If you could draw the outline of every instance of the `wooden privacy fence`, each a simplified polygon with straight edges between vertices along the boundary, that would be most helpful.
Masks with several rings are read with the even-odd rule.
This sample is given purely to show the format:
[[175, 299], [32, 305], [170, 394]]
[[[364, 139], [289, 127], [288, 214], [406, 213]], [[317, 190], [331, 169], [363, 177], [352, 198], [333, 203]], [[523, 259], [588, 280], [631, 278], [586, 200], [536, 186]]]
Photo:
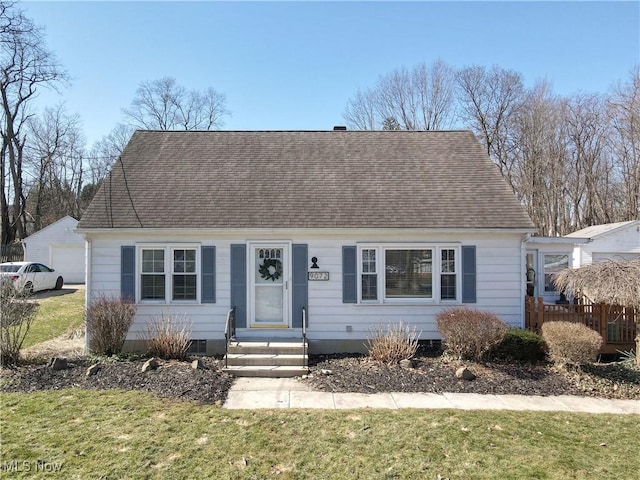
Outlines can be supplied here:
[[578, 303], [562, 304], [549, 304], [544, 302], [542, 297], [534, 297], [526, 296], [525, 301], [525, 328], [541, 334], [541, 327], [545, 322], [554, 321], [564, 321], [581, 323], [602, 335], [603, 341], [600, 353], [610, 354], [635, 348], [636, 324], [640, 312], [631, 307], [602, 304], [593, 304], [583, 300]]
[[0, 258], [1, 262], [11, 262], [22, 261], [24, 257], [24, 252], [21, 244], [12, 244], [10, 245], [2, 245], [0, 248]]

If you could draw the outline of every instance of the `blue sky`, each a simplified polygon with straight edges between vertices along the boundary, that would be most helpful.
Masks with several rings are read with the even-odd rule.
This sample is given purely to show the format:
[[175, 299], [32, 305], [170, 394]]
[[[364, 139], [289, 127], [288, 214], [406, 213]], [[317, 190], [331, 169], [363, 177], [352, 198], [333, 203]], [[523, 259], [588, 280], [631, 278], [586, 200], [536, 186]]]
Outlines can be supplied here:
[[457, 68], [471, 65], [498, 66], [521, 72], [528, 87], [541, 78], [551, 81], [556, 93], [567, 95], [580, 92], [606, 92], [614, 82], [626, 78], [631, 69], [640, 62], [640, 2], [479, 2], [89, 2], [27, 2], [21, 4], [27, 15], [46, 30], [46, 42], [73, 79], [71, 86], [57, 93], [43, 93], [38, 100], [41, 105], [64, 102], [68, 111], [81, 115], [88, 146], [110, 132], [122, 119], [121, 110], [129, 105], [140, 82], [172, 75], [183, 87], [203, 89], [210, 86], [227, 96], [227, 105], [232, 114], [223, 128], [233, 130], [329, 129], [344, 122], [342, 115], [347, 102], [359, 88], [371, 87], [380, 76], [402, 66], [410, 68], [422, 62], [429, 64], [439, 58]]

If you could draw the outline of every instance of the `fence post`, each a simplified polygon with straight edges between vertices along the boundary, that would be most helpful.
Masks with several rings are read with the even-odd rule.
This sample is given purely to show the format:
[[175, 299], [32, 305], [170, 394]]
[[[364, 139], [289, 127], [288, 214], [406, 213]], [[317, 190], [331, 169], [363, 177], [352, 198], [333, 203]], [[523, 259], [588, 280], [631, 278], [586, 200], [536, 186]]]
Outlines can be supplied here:
[[605, 345], [609, 342], [607, 328], [607, 323], [608, 317], [607, 319], [606, 309], [604, 304], [600, 303], [598, 306], [599, 311], [598, 315], [599, 323], [600, 323], [599, 328], [600, 333], [603, 339]]
[[537, 332], [535, 333], [541, 333], [542, 331], [542, 326], [544, 322], [544, 304], [543, 297], [538, 297], [537, 302]]

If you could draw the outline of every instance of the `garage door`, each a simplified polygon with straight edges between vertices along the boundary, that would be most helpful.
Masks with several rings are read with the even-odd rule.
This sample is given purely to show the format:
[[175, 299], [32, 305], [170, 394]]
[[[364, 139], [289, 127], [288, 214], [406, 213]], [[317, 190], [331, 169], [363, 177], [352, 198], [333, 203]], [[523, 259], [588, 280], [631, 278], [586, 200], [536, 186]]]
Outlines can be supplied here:
[[83, 245], [77, 246], [51, 246], [51, 267], [63, 276], [65, 283], [84, 283], [85, 279], [85, 250]]

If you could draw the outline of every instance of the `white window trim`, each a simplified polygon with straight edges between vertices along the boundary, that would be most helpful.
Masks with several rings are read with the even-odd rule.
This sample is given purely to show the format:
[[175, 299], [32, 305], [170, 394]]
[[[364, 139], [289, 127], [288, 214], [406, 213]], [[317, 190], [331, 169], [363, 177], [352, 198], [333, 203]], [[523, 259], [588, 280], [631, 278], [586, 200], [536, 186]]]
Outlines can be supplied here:
[[[461, 304], [462, 294], [461, 243], [362, 243], [357, 245], [357, 288], [358, 304], [367, 305], [435, 305], [439, 304], [450, 305]], [[385, 250], [425, 250], [430, 248], [433, 252], [432, 273], [432, 298], [386, 298]], [[378, 278], [377, 286], [378, 300], [362, 300], [362, 250], [372, 249], [376, 250], [376, 270]], [[441, 300], [440, 294], [442, 267], [441, 250], [455, 250], [456, 299]]]
[[[151, 243], [147, 244], [136, 244], [136, 303], [162, 305], [168, 304], [177, 305], [185, 305], [201, 304], [201, 245], [190, 243], [169, 243], [165, 244], [157, 243]], [[196, 261], [196, 299], [192, 300], [172, 300], [173, 292], [173, 251], [177, 249], [194, 249], [196, 253], [195, 263]], [[165, 300], [146, 299], [142, 299], [142, 250], [164, 250]]]

